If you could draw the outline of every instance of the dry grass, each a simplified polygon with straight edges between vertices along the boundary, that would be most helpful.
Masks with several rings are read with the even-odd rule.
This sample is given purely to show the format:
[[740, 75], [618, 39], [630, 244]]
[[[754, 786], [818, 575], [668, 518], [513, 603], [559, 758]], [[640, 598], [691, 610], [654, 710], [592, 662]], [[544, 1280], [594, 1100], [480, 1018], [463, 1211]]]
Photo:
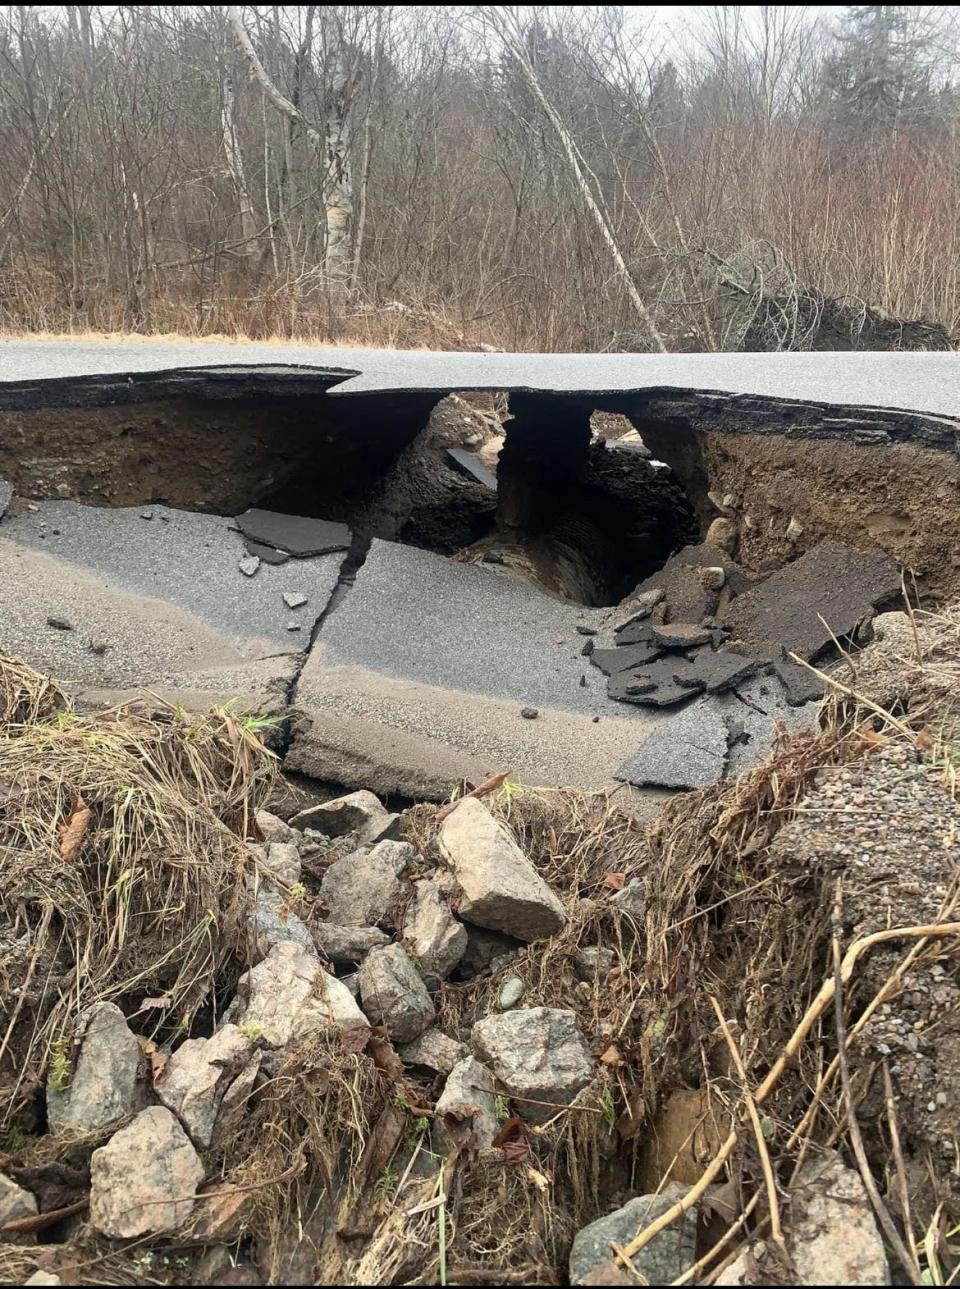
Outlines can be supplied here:
[[32, 1097], [54, 1049], [61, 1054], [60, 1079], [69, 1079], [69, 1037], [80, 1010], [94, 1001], [116, 1000], [130, 1015], [146, 997], [167, 997], [161, 1023], [188, 1033], [196, 1012], [240, 957], [243, 875], [252, 861], [241, 840], [272, 773], [272, 759], [252, 728], [224, 709], [197, 719], [171, 709], [127, 707], [89, 717], [73, 713], [51, 682], [16, 661], [0, 658], [0, 691], [14, 694], [13, 715], [33, 718], [0, 724], [0, 990], [6, 1003], [0, 1046], [0, 1119], [5, 1122]]

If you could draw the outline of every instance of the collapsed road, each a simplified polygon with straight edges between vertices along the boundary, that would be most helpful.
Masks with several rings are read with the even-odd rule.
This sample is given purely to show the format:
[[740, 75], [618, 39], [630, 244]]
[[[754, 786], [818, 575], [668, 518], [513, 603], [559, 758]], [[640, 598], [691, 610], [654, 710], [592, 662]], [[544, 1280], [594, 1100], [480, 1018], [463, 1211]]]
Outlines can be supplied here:
[[819, 666], [900, 596], [903, 573], [920, 596], [940, 598], [959, 582], [960, 370], [956, 354], [525, 355], [408, 353], [263, 345], [5, 341], [0, 358], [0, 648], [67, 680], [82, 704], [110, 705], [144, 686], [190, 709], [234, 698], [246, 709], [289, 716], [285, 766], [324, 782], [408, 797], [445, 798], [454, 783], [509, 769], [526, 782], [643, 791], [703, 786], [765, 757], [779, 731], [815, 722], [820, 683], [788, 654]]

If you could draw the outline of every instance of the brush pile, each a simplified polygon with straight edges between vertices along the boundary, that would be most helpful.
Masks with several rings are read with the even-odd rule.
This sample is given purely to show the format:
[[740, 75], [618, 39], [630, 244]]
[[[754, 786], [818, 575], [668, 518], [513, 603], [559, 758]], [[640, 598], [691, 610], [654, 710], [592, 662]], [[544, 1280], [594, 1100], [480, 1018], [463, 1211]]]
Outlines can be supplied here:
[[305, 808], [287, 822], [264, 810], [277, 770], [254, 725], [221, 708], [202, 720], [142, 704], [91, 717], [73, 712], [56, 686], [13, 660], [0, 659], [0, 1119], [0, 1282], [17, 1283], [38, 1272], [66, 1283], [341, 1283], [356, 1284], [889, 1282], [946, 1283], [958, 1267], [957, 1090], [960, 1085], [960, 808], [954, 796], [960, 734], [960, 615], [882, 614], [874, 643], [836, 669], [818, 730], [783, 739], [765, 766], [673, 801], [647, 830], [602, 795], [521, 788], [503, 775], [441, 808], [420, 804], [397, 816], [365, 791]]

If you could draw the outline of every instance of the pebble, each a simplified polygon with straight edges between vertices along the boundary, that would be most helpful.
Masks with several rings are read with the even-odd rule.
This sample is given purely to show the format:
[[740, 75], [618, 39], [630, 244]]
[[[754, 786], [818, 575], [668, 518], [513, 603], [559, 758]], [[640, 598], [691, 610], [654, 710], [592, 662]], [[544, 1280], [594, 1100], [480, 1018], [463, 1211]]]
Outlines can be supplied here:
[[251, 577], [256, 573], [260, 566], [261, 562], [260, 557], [253, 555], [249, 555], [240, 560], [238, 566], [240, 571], [247, 577]]
[[506, 1011], [515, 1006], [522, 999], [524, 992], [524, 983], [519, 977], [510, 977], [501, 988], [498, 1000], [499, 1011]]
[[301, 630], [301, 623], [294, 620], [289, 620], [286, 625], [286, 629], [289, 631], [297, 631]]
[[290, 609], [294, 609], [304, 606], [308, 601], [308, 597], [301, 592], [288, 592], [283, 594], [283, 599], [286, 605]]
[[64, 631], [72, 631], [75, 629], [73, 623], [64, 618], [51, 616], [47, 618], [47, 624], [56, 629]]
[[531, 707], [525, 707], [521, 709], [521, 716], [525, 719], [530, 720], [537, 719], [539, 715], [538, 709]]

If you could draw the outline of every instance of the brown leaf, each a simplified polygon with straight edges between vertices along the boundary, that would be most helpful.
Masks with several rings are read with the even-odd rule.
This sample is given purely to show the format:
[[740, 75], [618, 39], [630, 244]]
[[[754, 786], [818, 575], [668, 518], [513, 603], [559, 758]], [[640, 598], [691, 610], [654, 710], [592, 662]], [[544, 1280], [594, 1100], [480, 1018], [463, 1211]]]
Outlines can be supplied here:
[[530, 1146], [525, 1140], [507, 1141], [501, 1148], [505, 1163], [514, 1164], [521, 1164], [527, 1161], [530, 1154]]
[[519, 1117], [513, 1116], [505, 1120], [492, 1142], [492, 1147], [499, 1147], [503, 1146], [513, 1137], [519, 1135], [522, 1127], [522, 1121]]
[[153, 1040], [138, 1036], [138, 1043], [150, 1062], [152, 1082], [155, 1086], [161, 1078], [169, 1059], [169, 1053], [161, 1051]]
[[925, 724], [917, 734], [914, 741], [916, 749], [924, 751], [928, 750], [934, 745], [935, 739], [934, 731], [929, 724]]
[[404, 1080], [405, 1074], [404, 1066], [384, 1028], [376, 1027], [369, 1032], [369, 1051], [378, 1070], [391, 1080], [395, 1082]]
[[615, 1044], [611, 1044], [600, 1057], [601, 1062], [610, 1066], [619, 1067], [625, 1065], [624, 1059]]
[[168, 1010], [173, 1004], [173, 999], [170, 995], [159, 997], [147, 997], [142, 1000], [140, 1006], [130, 1019], [148, 1010]]
[[64, 859], [70, 861], [75, 859], [89, 826], [92, 811], [86, 805], [82, 797], [78, 795], [72, 810], [67, 819], [61, 824], [59, 832], [59, 842], [60, 856]]
[[604, 877], [602, 885], [615, 891], [623, 890], [626, 880], [626, 873], [607, 873]]
[[504, 771], [493, 776], [456, 800], [449, 803], [437, 811], [435, 815], [435, 822], [439, 823], [444, 819], [466, 798], [478, 798], [497, 791], [510, 776], [511, 771]]

